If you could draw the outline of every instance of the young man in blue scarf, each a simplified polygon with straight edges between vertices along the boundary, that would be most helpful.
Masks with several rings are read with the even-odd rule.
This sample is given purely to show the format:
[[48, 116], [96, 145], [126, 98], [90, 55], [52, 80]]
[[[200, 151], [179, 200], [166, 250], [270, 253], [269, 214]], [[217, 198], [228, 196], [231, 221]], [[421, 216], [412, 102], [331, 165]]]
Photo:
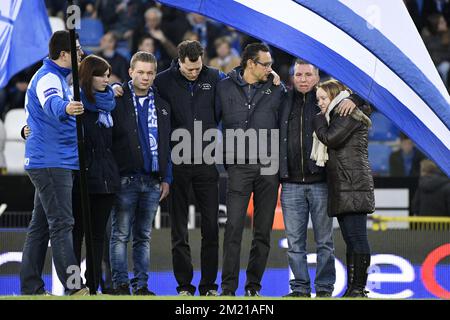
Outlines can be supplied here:
[[[112, 113], [114, 123], [113, 130], [113, 153], [118, 164], [121, 178], [121, 186], [116, 199], [115, 207], [112, 213], [112, 229], [110, 247], [110, 257], [115, 294], [122, 295], [130, 295], [130, 283], [133, 295], [155, 295], [148, 288], [148, 267], [150, 263], [150, 238], [153, 221], [160, 201], [169, 194], [169, 186], [172, 180], [169, 143], [170, 139], [170, 105], [158, 95], [155, 89], [152, 85], [156, 75], [157, 65], [156, 58], [152, 54], [144, 52], [137, 52], [131, 59], [129, 74], [132, 80], [122, 85], [123, 95], [116, 99], [116, 107]], [[134, 277], [130, 282], [128, 276], [127, 247], [132, 230], [133, 236], [133, 251]]]

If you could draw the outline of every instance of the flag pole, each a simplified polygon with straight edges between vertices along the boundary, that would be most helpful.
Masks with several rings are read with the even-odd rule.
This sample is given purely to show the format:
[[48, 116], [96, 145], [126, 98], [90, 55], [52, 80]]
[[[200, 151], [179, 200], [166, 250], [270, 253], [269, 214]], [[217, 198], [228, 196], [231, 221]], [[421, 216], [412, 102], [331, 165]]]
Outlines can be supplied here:
[[[95, 283], [95, 277], [96, 273], [93, 255], [92, 236], [91, 217], [87, 181], [86, 169], [85, 150], [82, 119], [83, 115], [76, 116], [77, 137], [79, 162], [79, 178], [81, 206], [84, 232], [86, 245], [86, 275], [91, 286], [89, 289], [91, 295], [95, 295], [98, 284]], [[69, 30], [70, 38], [72, 68], [73, 88], [73, 97], [75, 101], [80, 101], [80, 94], [78, 74], [78, 65], [75, 30], [75, 23], [66, 23]], [[73, 0], [68, 0], [68, 5], [73, 6]], [[69, 16], [67, 18], [69, 22]]]

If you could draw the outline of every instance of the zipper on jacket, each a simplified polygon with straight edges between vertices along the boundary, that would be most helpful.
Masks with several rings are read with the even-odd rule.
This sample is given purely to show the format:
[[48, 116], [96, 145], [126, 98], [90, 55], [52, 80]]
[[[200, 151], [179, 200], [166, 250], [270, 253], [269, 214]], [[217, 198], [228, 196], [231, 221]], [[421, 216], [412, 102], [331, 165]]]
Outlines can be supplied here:
[[106, 193], [109, 193], [107, 182], [108, 181], [104, 180], [105, 187], [106, 189]]
[[303, 114], [306, 102], [306, 94], [304, 94], [303, 99], [303, 104], [301, 109], [300, 110], [300, 146], [301, 160], [301, 164], [302, 182], [306, 181], [305, 180], [304, 169], [303, 148]]

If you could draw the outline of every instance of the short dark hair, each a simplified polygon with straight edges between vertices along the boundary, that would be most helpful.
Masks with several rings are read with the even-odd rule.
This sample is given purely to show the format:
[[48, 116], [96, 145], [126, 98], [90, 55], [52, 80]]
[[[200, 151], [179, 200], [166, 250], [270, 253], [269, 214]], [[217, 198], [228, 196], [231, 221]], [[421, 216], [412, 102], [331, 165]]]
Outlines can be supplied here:
[[144, 62], [156, 64], [154, 65], [157, 66], [157, 60], [155, 56], [151, 53], [146, 52], [142, 51], [138, 51], [133, 55], [131, 59], [130, 64], [131, 69], [133, 69], [135, 65], [135, 63], [139, 61]]
[[88, 101], [95, 104], [95, 98], [93, 93], [93, 89], [92, 82], [94, 76], [103, 76], [107, 70], [111, 76], [112, 70], [111, 65], [104, 59], [98, 56], [91, 54], [83, 59], [79, 67], [79, 72], [80, 86]]
[[295, 61], [294, 66], [298, 64], [299, 65], [311, 65], [315, 71], [316, 71], [318, 75], [319, 73], [319, 69], [313, 64], [307, 61], [300, 58], [297, 58]]
[[408, 137], [405, 133], [401, 132], [400, 131], [399, 137], [401, 141], [406, 140], [411, 140], [409, 136]]
[[193, 40], [185, 40], [180, 43], [177, 48], [178, 50], [178, 57], [181, 62], [185, 62], [186, 57], [192, 62], [193, 62], [197, 61], [202, 55], [203, 57], [204, 49], [201, 45], [200, 42]]
[[[59, 58], [61, 50], [62, 51], [71, 52], [70, 43], [70, 38], [69, 31], [65, 30], [61, 30], [53, 33], [50, 39], [49, 44], [49, 55], [50, 59], [55, 60]], [[75, 35], [77, 40], [78, 38], [78, 34], [76, 33]]]
[[148, 39], [151, 39], [153, 43], [155, 42], [154, 38], [149, 34], [144, 34], [143, 36], [139, 38], [138, 45], [138, 47], [141, 46], [144, 41]]
[[266, 45], [262, 43], [251, 43], [246, 46], [242, 54], [242, 57], [241, 66], [244, 70], [247, 66], [247, 62], [249, 59], [254, 61], [256, 62], [259, 56], [259, 51], [266, 52], [270, 52], [269, 47]]

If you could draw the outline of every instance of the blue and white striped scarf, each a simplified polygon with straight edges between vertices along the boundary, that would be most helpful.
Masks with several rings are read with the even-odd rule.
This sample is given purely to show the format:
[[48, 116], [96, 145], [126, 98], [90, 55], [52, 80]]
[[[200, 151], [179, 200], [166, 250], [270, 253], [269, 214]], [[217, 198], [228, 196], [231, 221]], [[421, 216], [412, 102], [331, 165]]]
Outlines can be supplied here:
[[[152, 158], [152, 169], [151, 167], [152, 172], [159, 172], [158, 157], [158, 134], [157, 115], [157, 111], [155, 106], [154, 97], [154, 93], [151, 87], [148, 91], [147, 98], [145, 98], [149, 100], [148, 121], [147, 120], [148, 126], [149, 140], [150, 150]], [[133, 97], [133, 103], [135, 108], [136, 120], [138, 121], [139, 116], [138, 115], [138, 105], [137, 97], [134, 90], [131, 79], [128, 83], [130, 89]]]

